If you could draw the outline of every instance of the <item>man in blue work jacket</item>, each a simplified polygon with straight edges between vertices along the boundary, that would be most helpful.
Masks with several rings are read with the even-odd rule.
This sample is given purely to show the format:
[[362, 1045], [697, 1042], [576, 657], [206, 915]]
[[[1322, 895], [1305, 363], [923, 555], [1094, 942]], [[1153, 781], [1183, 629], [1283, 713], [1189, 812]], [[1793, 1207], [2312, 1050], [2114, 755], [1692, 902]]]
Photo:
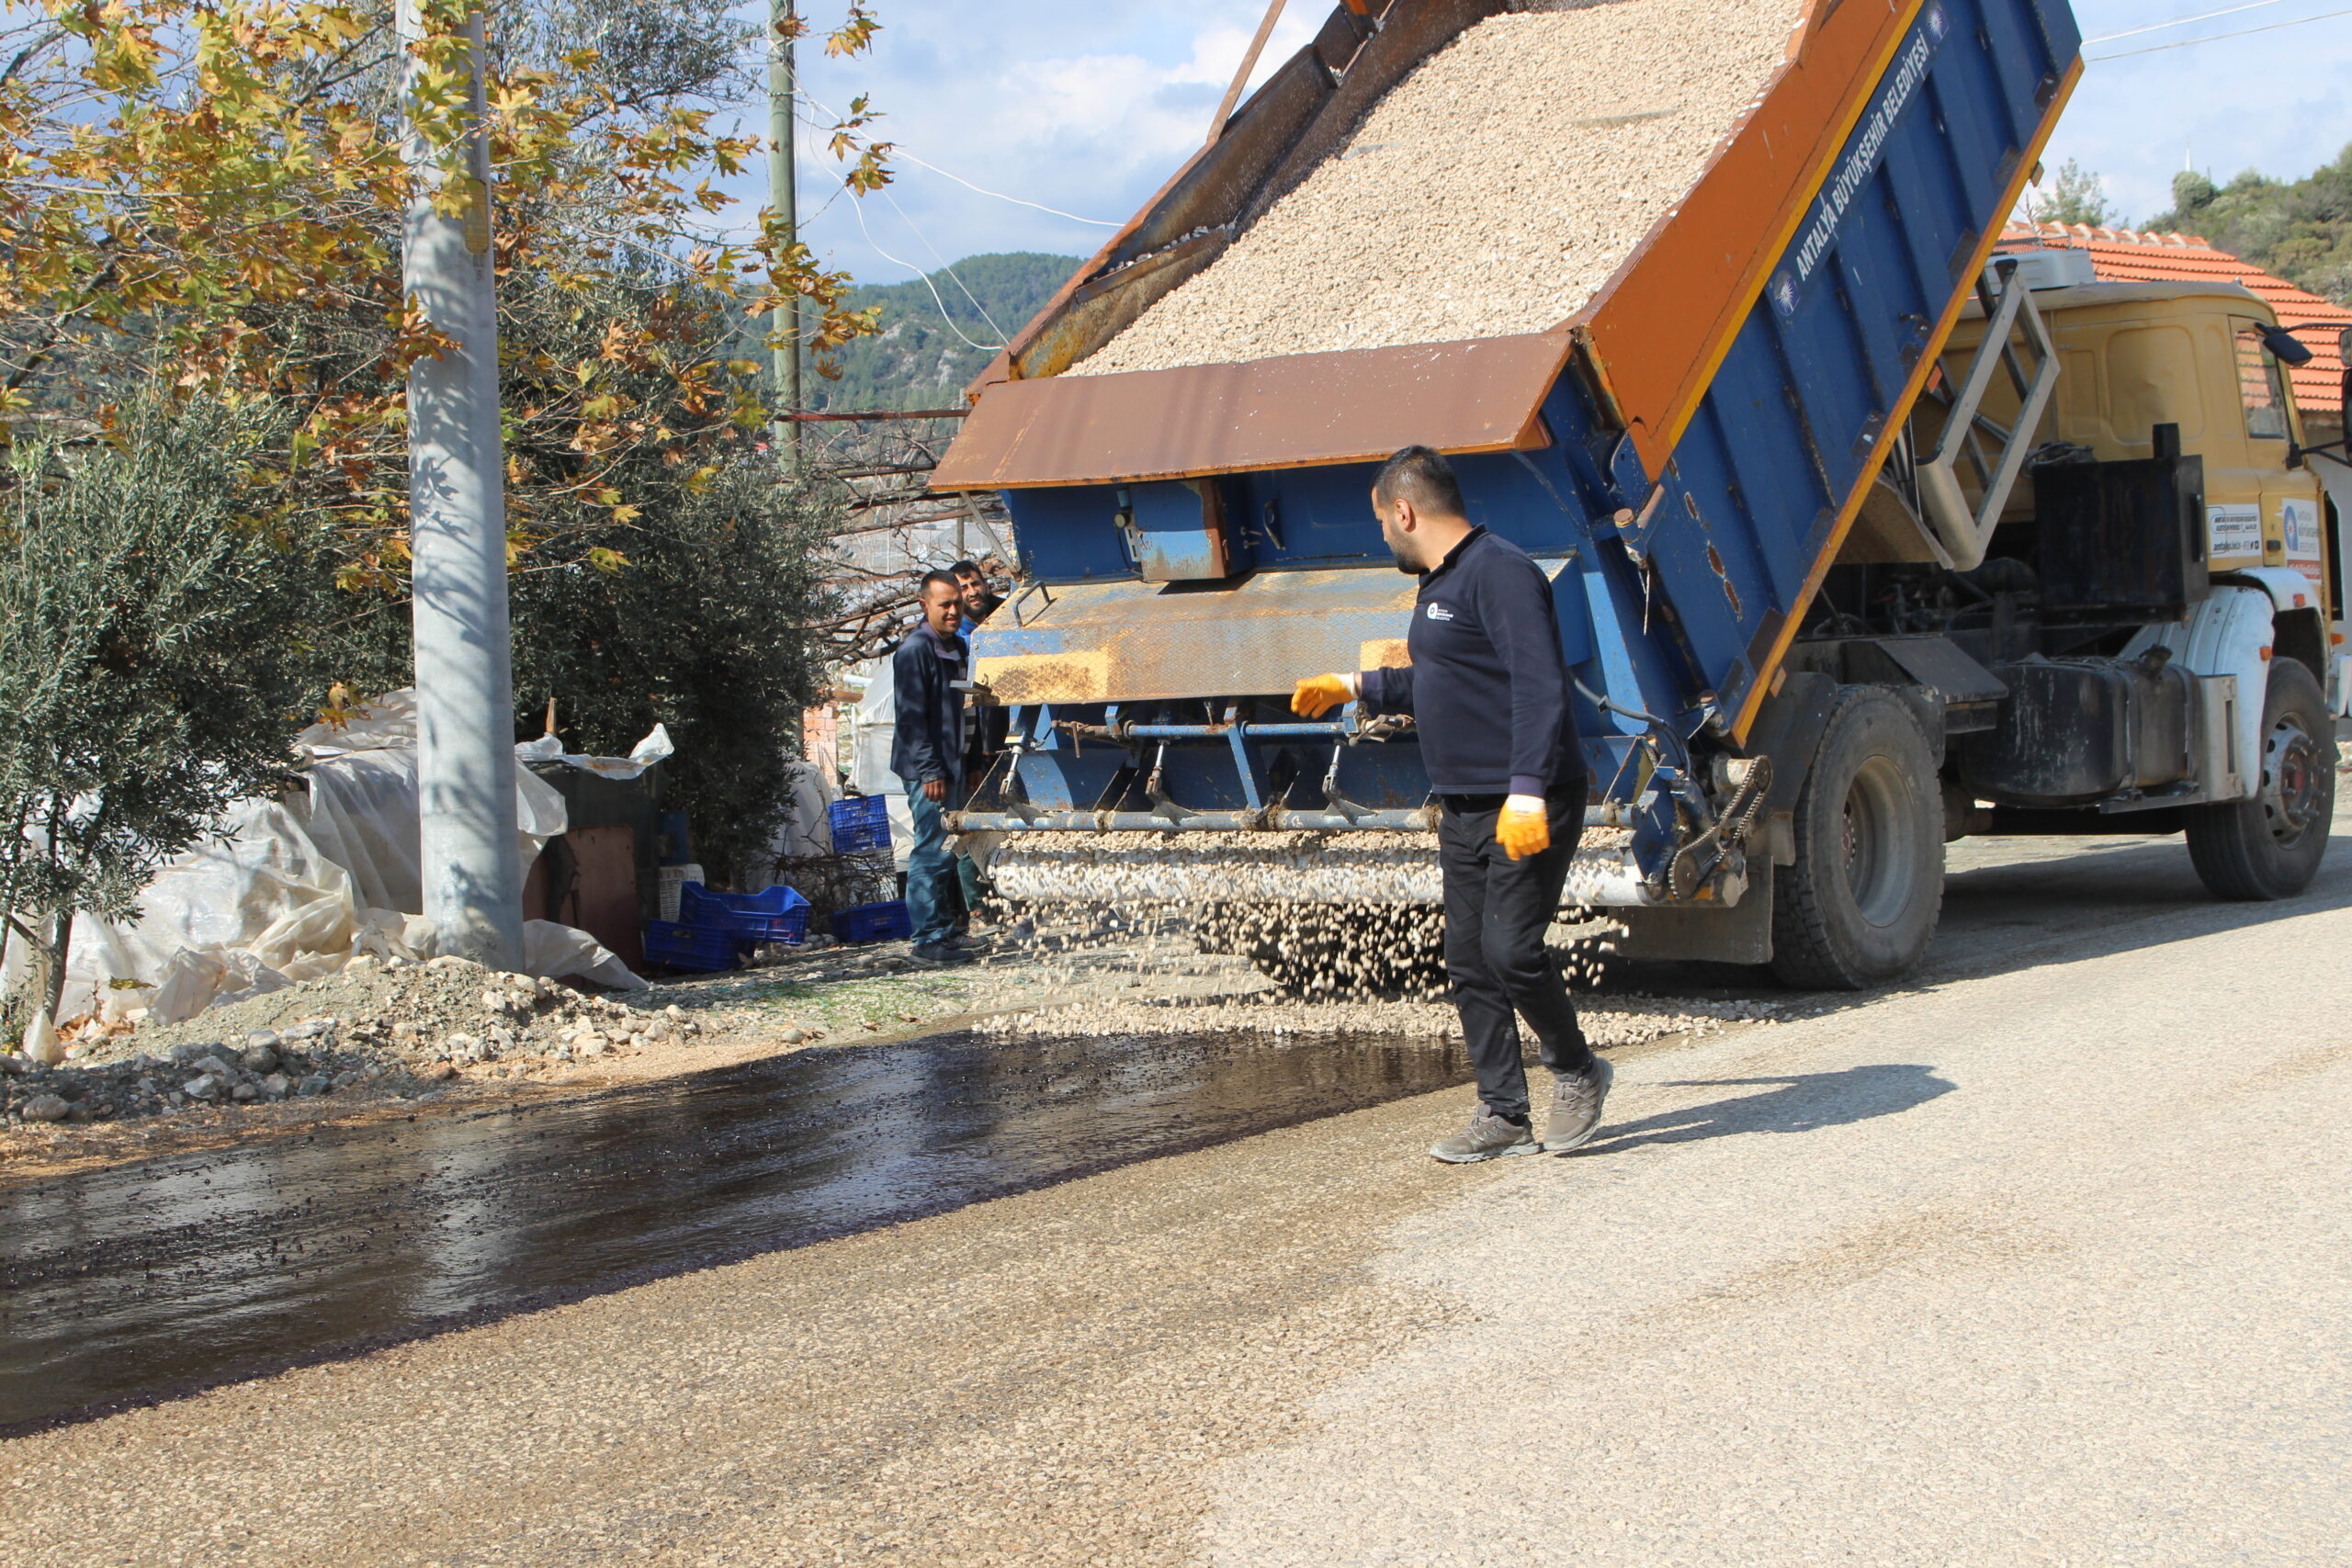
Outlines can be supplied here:
[[915, 839], [908, 862], [906, 897], [912, 928], [912, 958], [928, 966], [971, 963], [971, 955], [956, 945], [956, 921], [961, 909], [956, 858], [947, 848], [944, 814], [959, 804], [966, 756], [964, 709], [968, 649], [960, 636], [963, 592], [953, 573], [933, 570], [920, 586], [924, 620], [909, 633], [892, 656], [896, 712], [891, 767], [905, 784]]
[[[1548, 580], [1520, 547], [1470, 523], [1451, 466], [1433, 449], [1415, 445], [1394, 454], [1380, 469], [1372, 492], [1374, 508], [1400, 570], [1419, 575], [1420, 587], [1408, 637], [1409, 666], [1311, 677], [1297, 683], [1293, 708], [1310, 718], [1358, 697], [1368, 712], [1411, 714], [1432, 790], [1442, 804], [1439, 837], [1445, 914], [1444, 958], [1482, 1102], [1466, 1129], [1430, 1148], [1436, 1159], [1456, 1163], [1579, 1147], [1597, 1132], [1612, 1070], [1589, 1049], [1560, 972], [1544, 948], [1583, 823], [1588, 784], [1567, 695], [1569, 686]], [[1526, 1019], [1555, 1082], [1544, 1134], [1534, 1135], [1517, 1017]]]

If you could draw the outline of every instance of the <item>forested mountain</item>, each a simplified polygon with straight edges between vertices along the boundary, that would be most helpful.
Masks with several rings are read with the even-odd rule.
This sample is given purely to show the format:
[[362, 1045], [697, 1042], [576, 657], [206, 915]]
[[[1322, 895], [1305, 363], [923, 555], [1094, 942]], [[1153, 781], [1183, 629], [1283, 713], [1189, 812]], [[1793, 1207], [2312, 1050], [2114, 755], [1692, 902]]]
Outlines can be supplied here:
[[[1021, 329], [1078, 267], [1079, 258], [1032, 253], [971, 255], [922, 279], [899, 284], [861, 286], [850, 296], [849, 308], [882, 307], [880, 333], [854, 341], [838, 355], [842, 373], [837, 381], [808, 374], [804, 382], [808, 405], [816, 410], [866, 410], [944, 406], [956, 401], [962, 387], [993, 357], [994, 348]], [[948, 317], [943, 320], [939, 300], [947, 306]]]
[[2324, 298], [2352, 305], [2352, 146], [2347, 146], [2335, 160], [2300, 181], [2275, 181], [2249, 170], [2220, 187], [2201, 173], [2185, 171], [2174, 179], [2175, 208], [2141, 224], [2145, 230], [2201, 234], [2220, 247]]

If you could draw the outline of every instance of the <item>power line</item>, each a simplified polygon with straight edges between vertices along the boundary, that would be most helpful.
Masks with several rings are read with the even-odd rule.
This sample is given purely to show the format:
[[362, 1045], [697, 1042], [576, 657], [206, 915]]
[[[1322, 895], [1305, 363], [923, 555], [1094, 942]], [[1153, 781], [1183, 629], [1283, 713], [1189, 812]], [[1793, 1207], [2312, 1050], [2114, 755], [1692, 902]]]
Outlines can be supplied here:
[[932, 295], [946, 326], [969, 346], [980, 352], [992, 353], [1004, 348], [1004, 344], [982, 344], [973, 340], [955, 323], [941, 296], [928, 275], [916, 265], [894, 255], [884, 248], [874, 239], [865, 219], [862, 201], [853, 200], [851, 208], [868, 243], [888, 260], [916, 273]]
[[2271, 31], [2352, 14], [2352, 6], [2301, 18], [2191, 39], [2183, 40], [2107, 55], [2086, 57], [2090, 61], [2104, 62]]
[[[982, 195], [1088, 225], [1115, 229], [1122, 227], [1121, 223], [1084, 217], [1034, 201], [980, 186], [913, 153], [901, 143], [891, 142], [890, 151], [895, 157], [915, 164]], [[831, 126], [820, 125], [813, 118], [805, 120], [813, 129], [831, 131], [845, 122], [843, 117], [803, 90], [797, 95], [813, 107], [832, 118], [835, 123]]]
[[2280, 3], [2283, 0], [2251, 0], [2251, 3], [2233, 6], [2222, 9], [2144, 26], [2082, 40], [2086, 47], [2235, 14]]
[[1023, 198], [988, 189], [916, 156], [901, 146], [894, 146], [894, 152], [906, 160], [980, 194], [1088, 225], [1116, 229], [1124, 226], [1118, 222], [1087, 218]]
[[941, 270], [945, 271], [983, 321], [1000, 337], [1008, 336], [953, 267], [930, 241], [926, 233], [898, 204], [886, 186], [880, 191], [885, 198], [939, 265]]

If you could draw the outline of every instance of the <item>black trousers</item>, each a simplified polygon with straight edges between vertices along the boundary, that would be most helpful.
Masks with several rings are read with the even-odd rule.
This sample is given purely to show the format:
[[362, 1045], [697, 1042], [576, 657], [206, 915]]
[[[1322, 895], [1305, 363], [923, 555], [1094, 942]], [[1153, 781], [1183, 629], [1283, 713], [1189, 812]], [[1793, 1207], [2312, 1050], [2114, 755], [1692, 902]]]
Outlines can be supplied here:
[[1523, 1121], [1531, 1110], [1517, 1018], [1523, 1016], [1536, 1036], [1543, 1063], [1555, 1073], [1583, 1071], [1593, 1059], [1562, 975], [1547, 955], [1544, 937], [1558, 908], [1567, 871], [1582, 830], [1587, 788], [1581, 781], [1548, 799], [1551, 846], [1541, 854], [1513, 862], [1495, 838], [1501, 796], [1445, 796], [1438, 834], [1445, 914], [1444, 960], [1482, 1102], [1495, 1114]]

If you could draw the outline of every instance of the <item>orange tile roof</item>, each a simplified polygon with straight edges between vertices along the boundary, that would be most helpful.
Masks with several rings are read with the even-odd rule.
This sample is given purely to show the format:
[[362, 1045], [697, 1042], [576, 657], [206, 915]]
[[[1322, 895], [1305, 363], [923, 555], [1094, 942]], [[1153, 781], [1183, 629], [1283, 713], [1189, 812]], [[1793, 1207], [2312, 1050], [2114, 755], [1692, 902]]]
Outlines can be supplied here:
[[2089, 251], [2097, 277], [2105, 281], [2218, 281], [2241, 283], [2271, 305], [2280, 322], [2313, 351], [2312, 360], [2290, 370], [2297, 405], [2307, 413], [2333, 417], [2339, 406], [2344, 364], [2339, 353], [2338, 332], [2352, 323], [2352, 310], [2310, 293], [2194, 236], [2082, 225], [2012, 223], [2007, 226], [1999, 247], [2006, 251], [2034, 248], [2073, 248]]

